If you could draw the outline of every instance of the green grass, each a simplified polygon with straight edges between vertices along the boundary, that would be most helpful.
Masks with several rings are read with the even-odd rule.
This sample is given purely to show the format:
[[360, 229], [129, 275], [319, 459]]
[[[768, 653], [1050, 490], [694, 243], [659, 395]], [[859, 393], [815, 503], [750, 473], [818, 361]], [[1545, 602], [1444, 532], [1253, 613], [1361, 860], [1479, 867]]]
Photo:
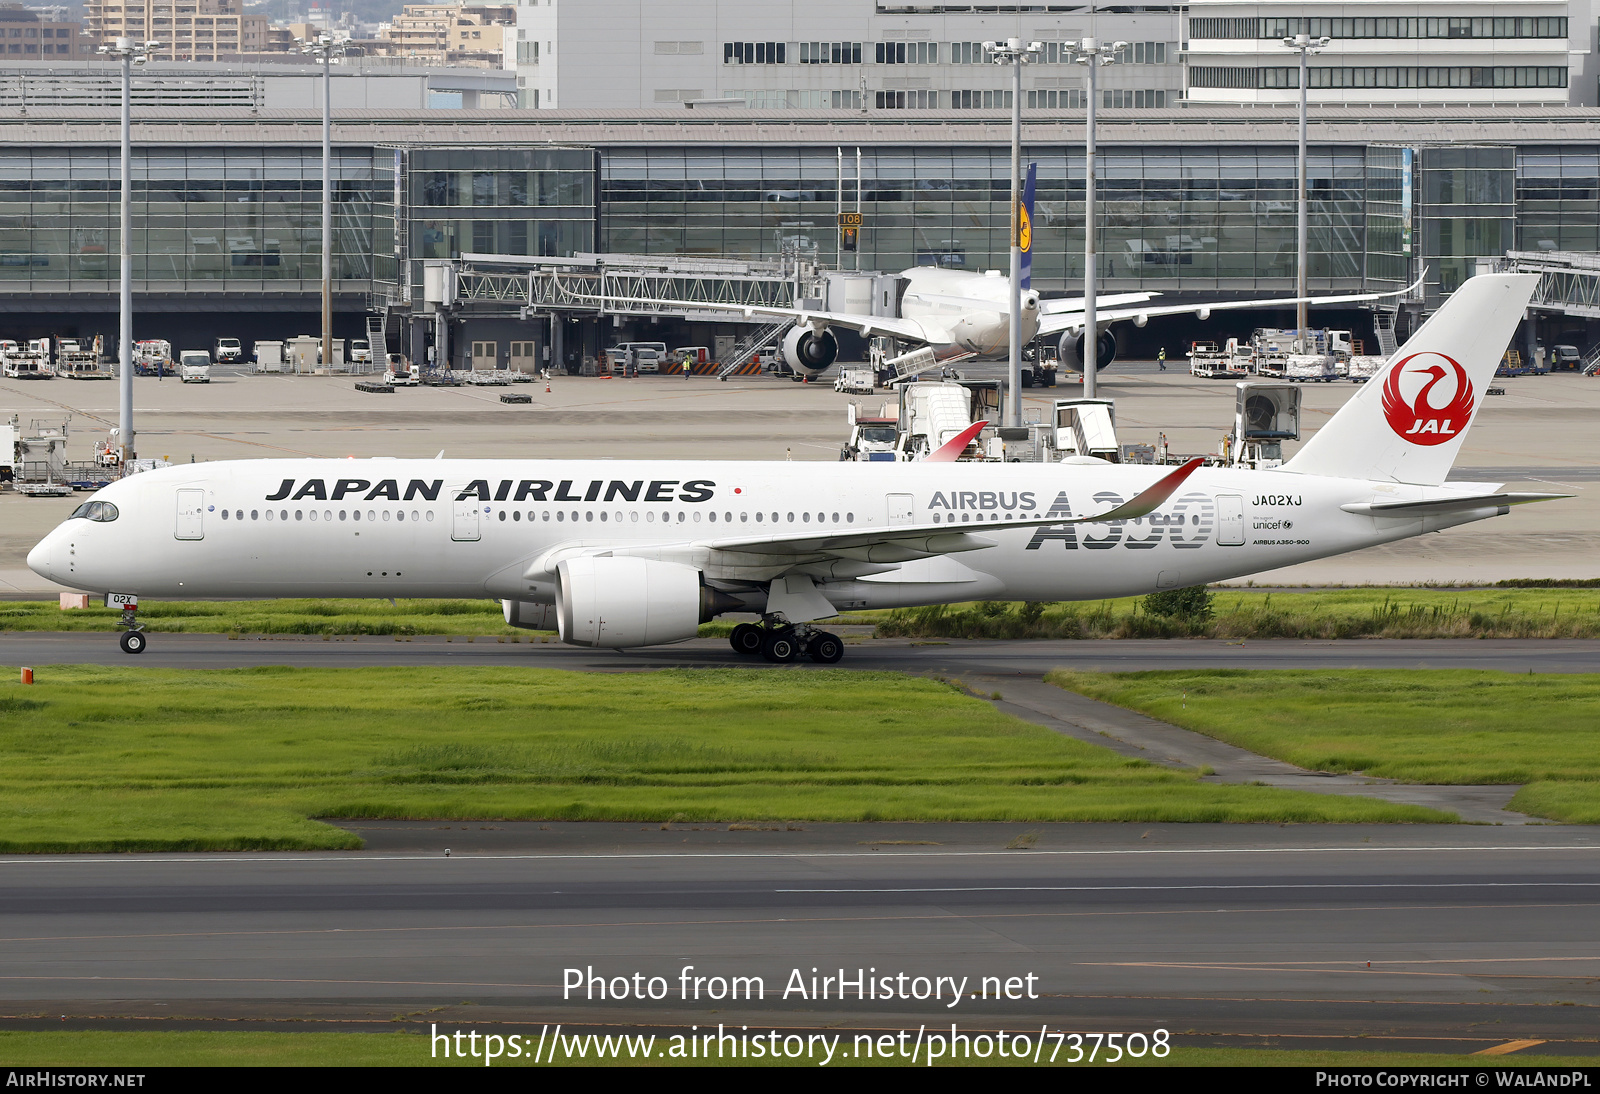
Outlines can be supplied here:
[[[1354, 588], [1266, 592], [1229, 589], [1215, 590], [1215, 618], [1202, 625], [1143, 612], [1140, 597], [1029, 606], [1000, 601], [845, 614], [832, 622], [876, 625], [879, 637], [1048, 639], [1186, 637], [1261, 638], [1449, 637], [1600, 638], [1600, 587], [1509, 587], [1475, 590]], [[330, 635], [438, 635], [487, 636], [510, 641], [541, 641], [549, 636], [505, 626], [497, 600], [427, 600], [287, 599], [233, 602], [144, 602], [139, 616], [153, 632]], [[0, 602], [0, 631], [111, 631], [120, 613], [103, 608], [63, 611], [53, 602]], [[722, 619], [702, 626], [701, 637], [725, 637], [735, 623]]]
[[[537, 642], [532, 632], [506, 626], [498, 600], [397, 600], [335, 599], [289, 599], [254, 601], [146, 601], [141, 602], [138, 618], [153, 632], [330, 635], [439, 635], [510, 636]], [[56, 602], [0, 602], [0, 631], [111, 631], [122, 613], [104, 608], [61, 610]]]
[[[485, 1066], [482, 1059], [434, 1058], [427, 1034], [393, 1033], [150, 1031], [0, 1031], [0, 1058], [9, 1067], [101, 1067], [130, 1068], [168, 1066], [430, 1067]], [[1591, 1064], [1591, 1058], [1519, 1055], [1488, 1057], [1437, 1054], [1186, 1047], [1180, 1040], [1164, 1060], [1149, 1056], [1108, 1066], [1327, 1067], [1582, 1067]], [[583, 1066], [818, 1066], [820, 1061], [780, 1060], [654, 1059], [650, 1060], [578, 1058], [561, 1054], [556, 1063]], [[910, 1061], [848, 1058], [853, 1046], [853, 1031], [829, 1030], [840, 1038], [832, 1066], [908, 1066]], [[991, 1057], [987, 1060], [940, 1060], [935, 1066], [1035, 1066], [1031, 1061]], [[514, 1033], [537, 1044], [541, 1026], [481, 1026], [481, 1031], [506, 1037]], [[513, 1068], [529, 1066], [530, 1060], [498, 1060], [494, 1066]], [[1054, 1066], [1091, 1066], [1067, 1063], [1068, 1046], [1061, 1047]], [[653, 1048], [660, 1053], [671, 1047], [669, 1038], [658, 1034]], [[1047, 1046], [1040, 1062], [1047, 1064], [1051, 1048]], [[914, 1066], [927, 1067], [925, 1058]]]
[[1313, 770], [1363, 774], [1418, 783], [1465, 784], [1528, 784], [1511, 802], [1512, 809], [1569, 822], [1600, 823], [1600, 675], [1568, 674], [1527, 675], [1474, 670], [1200, 670], [1107, 674], [1058, 671], [1047, 675], [1047, 681]]
[[1353, 588], [1266, 592], [1230, 589], [1214, 589], [1214, 618], [1201, 624], [1144, 612], [1141, 597], [1047, 604], [1035, 607], [995, 602], [851, 613], [848, 621], [875, 623], [880, 637], [1031, 638], [1063, 639], [1212, 637], [1217, 638], [1296, 638], [1341, 639], [1364, 637], [1403, 638], [1600, 638], [1600, 589], [1580, 588], [1415, 589]]
[[946, 684], [884, 672], [719, 670], [592, 674], [516, 668], [245, 669], [213, 671], [58, 666], [36, 668], [36, 685], [22, 686], [11, 669], [0, 687], [0, 851], [353, 847], [356, 837], [310, 817], [621, 820], [819, 820], [1438, 821], [1455, 817], [1418, 807], [1257, 787], [1202, 784], [1195, 773], [1152, 766], [1012, 718]]

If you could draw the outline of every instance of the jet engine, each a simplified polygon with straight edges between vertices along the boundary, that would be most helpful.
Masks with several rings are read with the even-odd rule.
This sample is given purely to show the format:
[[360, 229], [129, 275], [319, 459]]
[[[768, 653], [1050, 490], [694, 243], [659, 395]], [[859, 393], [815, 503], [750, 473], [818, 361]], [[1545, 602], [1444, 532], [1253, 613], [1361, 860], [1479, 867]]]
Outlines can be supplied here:
[[[1059, 358], [1064, 366], [1078, 372], [1083, 372], [1083, 364], [1086, 358], [1086, 338], [1084, 333], [1064, 332], [1058, 345]], [[1116, 338], [1110, 329], [1101, 330], [1098, 341], [1097, 370], [1106, 368], [1115, 360], [1117, 347]]]
[[564, 560], [557, 565], [556, 623], [561, 641], [575, 645], [610, 648], [628, 648], [676, 642], [696, 637], [699, 624], [722, 612], [744, 607], [742, 601], [703, 584], [699, 570], [681, 563], [625, 557], [581, 557]]
[[511, 600], [501, 600], [506, 625], [523, 629], [546, 630], [556, 629], [556, 608], [550, 604]]
[[782, 346], [782, 353], [786, 362], [797, 375], [815, 375], [829, 367], [837, 358], [839, 349], [837, 340], [830, 330], [815, 331], [808, 326], [796, 326], [785, 336]]

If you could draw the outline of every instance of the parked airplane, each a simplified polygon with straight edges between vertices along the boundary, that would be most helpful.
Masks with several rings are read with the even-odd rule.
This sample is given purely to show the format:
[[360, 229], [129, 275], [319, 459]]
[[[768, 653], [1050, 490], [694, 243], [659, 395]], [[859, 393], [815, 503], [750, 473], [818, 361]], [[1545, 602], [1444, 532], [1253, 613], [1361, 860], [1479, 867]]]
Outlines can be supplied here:
[[[148, 597], [489, 597], [501, 599], [511, 625], [553, 626], [567, 643], [620, 649], [694, 638], [699, 624], [724, 612], [760, 612], [762, 625], [742, 624], [731, 637], [736, 649], [776, 661], [805, 656], [829, 664], [843, 655], [839, 638], [812, 625], [838, 611], [993, 599], [1066, 600], [1128, 595], [1237, 577], [1504, 514], [1514, 505], [1566, 496], [1504, 492], [1494, 483], [1446, 483], [1447, 474], [1538, 279], [1534, 275], [1482, 275], [1466, 282], [1387, 365], [1279, 470], [1115, 465], [1087, 458], [1060, 464], [956, 464], [943, 449], [927, 462], [891, 464], [521, 460], [267, 460], [185, 465], [133, 475], [98, 492], [29, 553], [34, 572], [72, 588]], [[131, 615], [122, 648], [140, 653], [146, 640]]]
[[[1009, 344], [1010, 279], [997, 270], [975, 274], [936, 266], [917, 266], [900, 272], [896, 289], [876, 288], [883, 298], [873, 301], [872, 310], [897, 313], [873, 315], [802, 308], [712, 305], [690, 301], [607, 297], [602, 303], [650, 308], [671, 307], [686, 314], [739, 311], [747, 318], [762, 316], [794, 322], [780, 348], [785, 361], [798, 376], [815, 376], [826, 370], [838, 358], [839, 344], [831, 328], [851, 329], [865, 337], [888, 336], [916, 347], [931, 347], [937, 361], [1008, 356]], [[1161, 294], [1148, 291], [1097, 295], [1097, 371], [1113, 362], [1118, 345], [1109, 325], [1124, 320], [1143, 328], [1150, 318], [1193, 314], [1204, 320], [1219, 311], [1294, 307], [1303, 301], [1311, 306], [1368, 302], [1415, 291], [1415, 285], [1395, 292], [1179, 304], [1151, 304]], [[1023, 231], [1021, 294], [1021, 339], [1024, 345], [1040, 336], [1057, 336], [1060, 363], [1077, 371], [1088, 358], [1083, 298], [1044, 300], [1030, 285], [1032, 229]], [[1034, 165], [1030, 164], [1024, 192], [1022, 224], [1032, 225]]]

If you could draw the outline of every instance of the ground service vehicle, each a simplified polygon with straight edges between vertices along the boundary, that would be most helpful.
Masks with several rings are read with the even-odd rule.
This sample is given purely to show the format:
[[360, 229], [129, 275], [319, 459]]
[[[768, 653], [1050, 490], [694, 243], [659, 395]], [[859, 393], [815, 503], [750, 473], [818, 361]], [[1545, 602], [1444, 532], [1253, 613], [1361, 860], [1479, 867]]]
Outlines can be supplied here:
[[180, 379], [185, 383], [209, 383], [211, 363], [209, 354], [202, 350], [181, 351], [179, 362]]
[[244, 351], [239, 339], [230, 337], [219, 337], [214, 344], [214, 358], [217, 363], [232, 363], [244, 361]]
[[135, 342], [132, 355], [133, 366], [136, 375], [155, 376], [174, 372], [171, 342], [163, 340], [143, 340]]
[[840, 455], [841, 461], [862, 462], [893, 462], [897, 460], [896, 443], [898, 437], [897, 416], [886, 402], [876, 414], [868, 413], [853, 403], [848, 408], [848, 418], [851, 429], [850, 437]]

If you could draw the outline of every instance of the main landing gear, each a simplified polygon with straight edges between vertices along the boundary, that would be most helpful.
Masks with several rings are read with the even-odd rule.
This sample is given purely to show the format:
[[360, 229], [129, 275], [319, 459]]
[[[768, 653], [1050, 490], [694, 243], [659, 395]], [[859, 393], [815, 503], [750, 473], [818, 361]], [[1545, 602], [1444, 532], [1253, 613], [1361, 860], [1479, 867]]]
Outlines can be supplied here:
[[748, 656], [759, 655], [768, 662], [777, 663], [795, 661], [805, 657], [822, 664], [834, 664], [841, 660], [843, 653], [843, 642], [837, 635], [816, 629], [806, 624], [777, 623], [764, 625], [742, 624], [735, 627], [730, 636], [730, 644], [737, 653]]

